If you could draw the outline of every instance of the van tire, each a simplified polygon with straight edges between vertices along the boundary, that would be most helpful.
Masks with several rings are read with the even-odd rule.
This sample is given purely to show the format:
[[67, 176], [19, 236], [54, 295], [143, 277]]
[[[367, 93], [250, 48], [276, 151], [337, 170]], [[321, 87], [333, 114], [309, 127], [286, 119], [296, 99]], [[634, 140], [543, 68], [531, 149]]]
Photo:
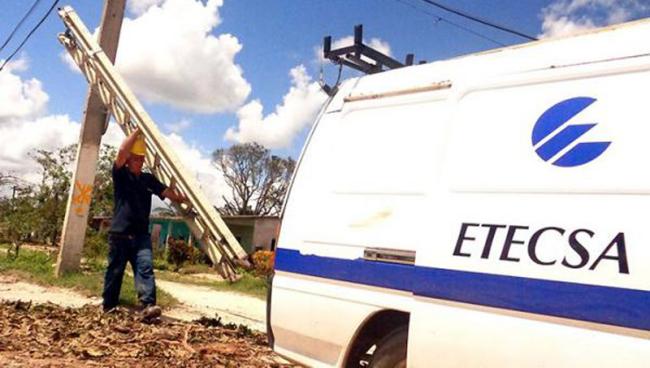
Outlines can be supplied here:
[[372, 357], [370, 368], [406, 368], [408, 333], [408, 329], [406, 326], [398, 329], [392, 332], [386, 336], [377, 343], [377, 348]]

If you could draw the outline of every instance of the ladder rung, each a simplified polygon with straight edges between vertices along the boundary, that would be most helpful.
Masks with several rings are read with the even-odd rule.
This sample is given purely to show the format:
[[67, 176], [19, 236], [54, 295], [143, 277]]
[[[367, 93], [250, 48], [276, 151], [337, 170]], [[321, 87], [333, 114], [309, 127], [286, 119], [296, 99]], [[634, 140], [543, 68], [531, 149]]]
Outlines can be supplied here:
[[159, 169], [160, 161], [160, 157], [158, 153], [156, 152], [154, 155], [153, 167], [152, 169], [157, 172]]
[[123, 126], [126, 126], [131, 119], [129, 112], [125, 109], [123, 109], [122, 121], [118, 122]]
[[190, 203], [186, 203], [185, 206], [186, 206], [184, 210], [188, 215], [195, 216], [195, 213], [192, 212], [193, 208], [192, 204]]

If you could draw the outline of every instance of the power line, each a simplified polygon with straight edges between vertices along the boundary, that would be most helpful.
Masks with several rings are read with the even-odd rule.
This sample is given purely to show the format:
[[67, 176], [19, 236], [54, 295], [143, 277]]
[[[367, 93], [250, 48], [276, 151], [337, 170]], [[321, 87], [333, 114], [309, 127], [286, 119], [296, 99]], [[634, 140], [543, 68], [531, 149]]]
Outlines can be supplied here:
[[427, 11], [412, 4], [403, 0], [394, 0], [410, 7], [415, 10], [431, 17], [437, 22], [443, 22], [448, 24], [459, 29], [469, 33], [475, 36], [496, 44], [502, 46], [508, 46], [503, 43], [486, 36], [466, 27], [451, 21], [440, 16], [434, 13]]
[[1, 72], [7, 64], [20, 50], [33, 34], [42, 24], [47, 18], [56, 6], [60, 0], [55, 0], [47, 12], [32, 29], [23, 40], [19, 45], [8, 58], [4, 60], [3, 64], [0, 67]]
[[440, 18], [441, 21], [456, 27], [482, 39], [487, 40], [496, 44], [500, 46], [507, 46], [507, 45], [503, 43], [486, 36], [468, 28], [456, 23], [455, 23], [443, 18]]
[[40, 2], [42, 0], [36, 0], [15, 27], [4, 42], [0, 47], [0, 53], [13, 37], [18, 29], [19, 29], [24, 22], [27, 18], [33, 11]]
[[537, 38], [528, 35], [506, 27], [491, 22], [477, 17], [466, 13], [456, 9], [446, 6], [432, 0], [420, 0], [428, 4], [460, 16], [466, 18], [484, 25], [498, 29], [518, 36], [536, 42]]

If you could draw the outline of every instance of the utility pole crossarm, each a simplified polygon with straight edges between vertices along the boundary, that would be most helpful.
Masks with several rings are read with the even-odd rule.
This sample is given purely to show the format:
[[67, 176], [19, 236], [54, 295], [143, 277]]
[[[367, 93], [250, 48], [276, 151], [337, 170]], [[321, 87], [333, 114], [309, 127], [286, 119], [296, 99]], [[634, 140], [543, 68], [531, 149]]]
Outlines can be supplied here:
[[145, 160], [152, 173], [163, 183], [183, 194], [188, 198], [189, 204], [174, 206], [183, 214], [194, 235], [200, 242], [204, 250], [215, 265], [223, 265], [228, 277], [233, 277], [236, 265], [246, 264], [247, 255], [214, 208], [203, 194], [193, 176], [189, 175], [152, 120], [77, 15], [71, 7], [65, 7], [59, 10], [59, 14], [67, 29], [65, 33], [60, 34], [58, 38], [94, 89], [98, 92], [104, 104], [127, 135], [139, 127], [144, 136], [147, 148]]

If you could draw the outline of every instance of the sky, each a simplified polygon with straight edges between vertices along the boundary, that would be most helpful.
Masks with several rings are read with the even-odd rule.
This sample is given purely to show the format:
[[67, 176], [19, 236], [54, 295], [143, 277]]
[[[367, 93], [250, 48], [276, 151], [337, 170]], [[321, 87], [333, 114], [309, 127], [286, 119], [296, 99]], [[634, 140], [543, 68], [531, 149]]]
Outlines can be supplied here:
[[[406, 53], [414, 53], [416, 61], [433, 61], [528, 41], [523, 38], [484, 26], [434, 7], [421, 0], [128, 0], [116, 61], [117, 68], [176, 151], [181, 160], [198, 179], [209, 198], [218, 204], [227, 187], [209, 158], [214, 150], [245, 142], [257, 142], [271, 149], [273, 154], [298, 158], [311, 125], [326, 97], [317, 84], [321, 75], [330, 85], [336, 80], [337, 69], [321, 57], [323, 36], [332, 35], [335, 47], [352, 44], [353, 25], [364, 24], [364, 42], [398, 60], [404, 60]], [[0, 173], [10, 173], [34, 182], [39, 180], [38, 168], [28, 154], [35, 149], [55, 149], [77, 142], [88, 85], [55, 38], [64, 28], [55, 10], [0, 74]], [[444, 4], [538, 38], [556, 37], [650, 16], [650, 0], [531, 0], [517, 1], [495, 0], [438, 0]], [[34, 0], [5, 0], [0, 3], [0, 46], [32, 4]], [[0, 53], [0, 64], [8, 57], [52, 4], [52, 0], [41, 0], [14, 37]], [[89, 29], [97, 32], [104, 1], [64, 0], [57, 6], [72, 5]], [[124, 136], [112, 122], [102, 142], [118, 146]], [[358, 76], [355, 72], [346, 71], [344, 77]]]

